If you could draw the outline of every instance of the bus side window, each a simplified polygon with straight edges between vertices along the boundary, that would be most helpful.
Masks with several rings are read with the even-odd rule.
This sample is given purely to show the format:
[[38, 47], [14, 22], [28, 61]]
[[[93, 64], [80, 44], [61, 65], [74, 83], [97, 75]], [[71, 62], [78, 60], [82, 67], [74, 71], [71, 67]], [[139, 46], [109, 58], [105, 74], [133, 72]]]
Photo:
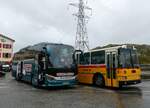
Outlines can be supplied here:
[[105, 64], [105, 51], [98, 51], [96, 52], [92, 52], [91, 57], [91, 63], [94, 64]]
[[107, 76], [109, 79], [111, 74], [110, 73], [110, 67], [111, 69], [110, 64], [110, 55], [108, 53], [107, 58]]
[[84, 53], [84, 59], [82, 63], [83, 64], [90, 64], [90, 53]]
[[115, 80], [116, 76], [116, 56], [117, 55], [113, 54], [113, 77]]
[[79, 60], [80, 62], [78, 63], [83, 64], [84, 64], [85, 59], [83, 55], [80, 54], [79, 56]]

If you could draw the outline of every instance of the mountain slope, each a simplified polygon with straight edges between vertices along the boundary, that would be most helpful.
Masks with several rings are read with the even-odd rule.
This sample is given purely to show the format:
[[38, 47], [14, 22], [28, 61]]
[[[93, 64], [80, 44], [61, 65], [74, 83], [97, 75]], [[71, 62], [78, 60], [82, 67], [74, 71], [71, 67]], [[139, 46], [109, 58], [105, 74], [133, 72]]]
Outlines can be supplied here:
[[[144, 45], [136, 44], [125, 44], [130, 47], [134, 46], [137, 50], [139, 58], [140, 64], [150, 64], [150, 45], [142, 44]], [[93, 48], [95, 49], [104, 48], [116, 46], [117, 46], [122, 44], [110, 44], [105, 46]]]

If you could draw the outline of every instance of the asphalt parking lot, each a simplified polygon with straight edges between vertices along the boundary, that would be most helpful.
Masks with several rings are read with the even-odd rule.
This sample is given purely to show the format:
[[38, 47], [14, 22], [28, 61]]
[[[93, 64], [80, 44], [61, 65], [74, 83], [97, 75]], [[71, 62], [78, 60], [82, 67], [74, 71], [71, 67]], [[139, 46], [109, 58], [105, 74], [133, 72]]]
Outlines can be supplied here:
[[5, 77], [1, 78], [0, 79], [0, 108], [149, 108], [150, 104], [150, 80], [146, 80], [144, 81], [140, 84], [134, 86], [130, 86], [122, 89], [120, 90], [114, 90], [106, 88], [100, 88], [87, 85], [76, 85], [75, 87], [71, 88], [56, 88], [42, 89], [38, 89], [33, 87], [29, 84], [18, 82], [11, 77], [10, 73], [8, 73]]

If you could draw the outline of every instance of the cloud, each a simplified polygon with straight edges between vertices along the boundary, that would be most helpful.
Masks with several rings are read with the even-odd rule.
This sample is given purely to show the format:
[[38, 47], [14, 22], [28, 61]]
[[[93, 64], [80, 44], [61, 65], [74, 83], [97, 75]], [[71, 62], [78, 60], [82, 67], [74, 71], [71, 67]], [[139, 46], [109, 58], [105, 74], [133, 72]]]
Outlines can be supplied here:
[[[149, 26], [150, 28], [150, 23], [149, 19], [150, 15], [149, 16], [150, 8], [148, 5], [150, 2], [150, 1], [146, 0], [143, 1], [139, 0], [106, 0], [100, 0], [98, 3], [96, 0], [94, 5], [93, 3], [94, 8], [93, 9], [95, 10], [91, 20], [90, 22], [89, 29], [90, 36], [97, 38], [95, 39], [90, 39], [92, 44], [94, 43], [97, 45], [102, 45], [112, 43], [145, 43], [149, 44], [150, 40], [149, 33], [150, 35]], [[98, 41], [95, 40], [100, 40]]]
[[[76, 29], [76, 24], [77, 20], [73, 20], [75, 19], [71, 14], [78, 10], [67, 5], [71, 2], [76, 2], [73, 0], [20, 0], [0, 0], [0, 32], [11, 37], [16, 40], [15, 47], [15, 51], [19, 50], [19, 49], [28, 45], [33, 44], [40, 42], [46, 41], [50, 42], [63, 43], [74, 45]], [[91, 48], [101, 45], [112, 43], [145, 43], [149, 44], [150, 40], [150, 30], [149, 32], [150, 24], [150, 6], [149, 8], [150, 0], [93, 0], [89, 1], [88, 5], [93, 8], [93, 14], [87, 25], [90, 44]]]

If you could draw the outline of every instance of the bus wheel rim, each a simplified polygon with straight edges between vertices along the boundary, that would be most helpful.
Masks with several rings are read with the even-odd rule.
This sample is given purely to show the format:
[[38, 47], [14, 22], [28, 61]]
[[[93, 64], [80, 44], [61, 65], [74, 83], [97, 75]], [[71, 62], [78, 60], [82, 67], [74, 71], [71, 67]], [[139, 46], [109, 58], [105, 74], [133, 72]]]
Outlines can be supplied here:
[[102, 77], [98, 75], [96, 79], [96, 83], [95, 81], [96, 85], [101, 86], [103, 82], [102, 79]]

